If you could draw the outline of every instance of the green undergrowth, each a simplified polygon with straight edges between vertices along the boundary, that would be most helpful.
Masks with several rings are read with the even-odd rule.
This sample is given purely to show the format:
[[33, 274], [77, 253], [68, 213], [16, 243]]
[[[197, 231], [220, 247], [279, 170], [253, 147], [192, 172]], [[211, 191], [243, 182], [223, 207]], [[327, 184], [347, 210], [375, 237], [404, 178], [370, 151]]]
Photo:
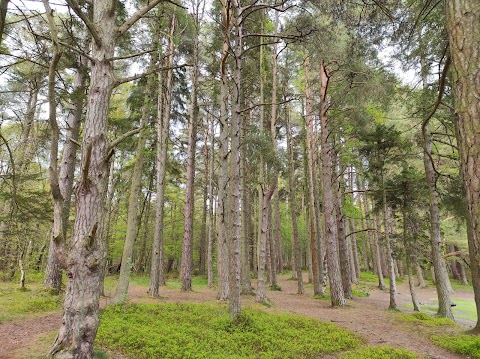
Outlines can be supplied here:
[[372, 347], [366, 347], [353, 351], [342, 354], [337, 358], [341, 359], [418, 359], [419, 357], [413, 353], [403, 349], [394, 348], [386, 346], [376, 346]]
[[20, 290], [17, 284], [11, 283], [0, 283], [0, 322], [28, 317], [38, 313], [53, 311], [61, 309], [62, 296], [58, 295], [52, 294], [37, 285], [27, 286], [26, 290]]
[[233, 320], [229, 318], [228, 307], [202, 304], [164, 304], [134, 304], [110, 306], [105, 309], [101, 316], [101, 323], [97, 337], [97, 347], [120, 351], [129, 357], [138, 359], [145, 358], [306, 358], [319, 357], [325, 354], [342, 352], [360, 347], [363, 340], [354, 334], [331, 323], [325, 323], [309, 318], [287, 314], [269, 314], [259, 310], [245, 309], [240, 316]]
[[[461, 319], [473, 321], [476, 321], [477, 317], [476, 306], [474, 300], [455, 298], [453, 298], [450, 300], [456, 304], [456, 306], [452, 308], [452, 312], [455, 319]], [[420, 304], [420, 309], [424, 312], [431, 314], [436, 314], [438, 310], [438, 299], [432, 299], [431, 302], [435, 303], [431, 305], [424, 305]], [[409, 308], [413, 308], [413, 304], [407, 304], [406, 307]]]
[[454, 326], [457, 324], [449, 318], [445, 318], [435, 317], [430, 315], [422, 312], [416, 312], [412, 313], [401, 313], [397, 315], [401, 320], [405, 322], [421, 324], [427, 326], [433, 327], [444, 326]]
[[475, 359], [480, 359], [480, 336], [476, 335], [465, 335], [467, 334], [453, 335], [444, 334], [442, 335], [436, 335], [432, 336], [432, 341], [436, 344], [443, 347], [455, 352], [462, 354]]

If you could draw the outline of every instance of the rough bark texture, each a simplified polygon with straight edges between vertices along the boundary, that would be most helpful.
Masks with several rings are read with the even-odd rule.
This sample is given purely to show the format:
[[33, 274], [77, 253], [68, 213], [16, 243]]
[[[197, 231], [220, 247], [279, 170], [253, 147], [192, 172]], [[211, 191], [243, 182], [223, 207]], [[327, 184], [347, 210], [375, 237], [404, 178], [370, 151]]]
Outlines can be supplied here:
[[328, 85], [329, 79], [323, 62], [320, 68], [321, 90], [321, 136], [322, 168], [323, 198], [325, 229], [325, 236], [327, 247], [327, 256], [328, 272], [331, 295], [331, 301], [333, 306], [342, 306], [346, 305], [342, 283], [339, 262], [338, 251], [337, 232], [335, 215], [334, 210], [334, 196], [331, 179], [332, 179], [332, 169], [330, 152], [329, 131], [327, 124], [327, 109], [328, 111], [327, 96]]
[[196, 138], [196, 131], [198, 112], [198, 104], [197, 93], [199, 73], [199, 21], [198, 14], [194, 14], [196, 30], [193, 49], [193, 65], [191, 81], [192, 85], [190, 100], [190, 113], [188, 125], [188, 141], [187, 158], [186, 181], [186, 190], [184, 212], [185, 217], [184, 226], [184, 234], [182, 246], [182, 254], [180, 275], [181, 281], [181, 291], [192, 291], [193, 252], [193, 232], [194, 210], [194, 188], [195, 166]]
[[93, 14], [93, 21], [102, 40], [93, 44], [91, 56], [93, 60], [91, 67], [91, 75], [84, 134], [82, 143], [81, 180], [77, 185], [76, 200], [76, 215], [71, 246], [67, 261], [67, 285], [64, 299], [62, 324], [50, 353], [53, 357], [64, 358], [93, 358], [93, 347], [98, 325], [99, 290], [100, 278], [100, 265], [102, 254], [102, 244], [97, 232], [100, 226], [109, 168], [107, 157], [108, 148], [106, 135], [107, 131], [107, 121], [110, 99], [114, 84], [114, 79], [112, 63], [106, 60], [114, 55], [115, 33], [115, 17], [111, 10], [113, 2], [106, 0], [95, 2]]
[[[152, 246], [152, 253], [149, 291], [152, 296], [159, 297], [159, 286], [165, 284], [164, 273], [164, 243], [163, 234], [164, 212], [164, 199], [165, 189], [166, 167], [169, 137], [170, 114], [172, 99], [172, 86], [173, 70], [169, 69], [166, 73], [164, 82], [162, 71], [158, 72], [158, 80], [159, 86], [157, 100], [157, 125], [156, 123], [157, 135], [156, 168], [157, 172], [156, 177], [156, 212], [154, 236]], [[174, 59], [175, 46], [173, 38], [176, 24], [174, 15], [171, 19], [166, 62], [166, 67], [172, 67]], [[163, 57], [160, 54], [159, 58]]]
[[[75, 75], [74, 86], [74, 94], [73, 105], [69, 113], [67, 120], [67, 132], [61, 161], [61, 165], [59, 173], [59, 185], [63, 200], [61, 212], [62, 214], [61, 218], [53, 219], [62, 221], [63, 238], [66, 239], [67, 235], [71, 200], [73, 190], [74, 174], [76, 162], [77, 146], [74, 142], [78, 142], [79, 135], [85, 97], [80, 95], [85, 92], [86, 78], [86, 70], [82, 65], [79, 66]], [[53, 235], [50, 239], [45, 276], [43, 284], [46, 288], [59, 292], [61, 288], [62, 280], [61, 264], [58, 256], [55, 250], [55, 245]], [[83, 58], [79, 60], [83, 63]]]
[[471, 224], [472, 234], [469, 238], [469, 251], [472, 275], [472, 282], [474, 289], [477, 312], [477, 324], [476, 329], [480, 331], [480, 194], [480, 166], [478, 162], [480, 157], [480, 142], [478, 138], [478, 128], [480, 128], [480, 66], [478, 66], [480, 59], [480, 2], [473, 0], [446, 0], [447, 16], [447, 29], [449, 36], [450, 52], [452, 59], [454, 79], [455, 107], [456, 117], [458, 121], [458, 138], [463, 176], [466, 192]]
[[[153, 87], [154, 80], [154, 76], [150, 75], [147, 80], [145, 91], [145, 96], [142, 111], [141, 123], [140, 124], [141, 129], [138, 138], [134, 165], [131, 183], [127, 214], [127, 221], [126, 236], [124, 244], [121, 267], [115, 295], [114, 299], [114, 303], [124, 303], [128, 298], [128, 291], [133, 262], [133, 254], [134, 246], [137, 236], [139, 223], [138, 218], [139, 200], [141, 191], [142, 173], [143, 169], [145, 147], [147, 139], [147, 125], [150, 114], [149, 110]], [[156, 58], [152, 57], [150, 68], [156, 67]]]
[[287, 117], [287, 139], [288, 161], [289, 198], [290, 210], [292, 225], [292, 257], [294, 258], [292, 271], [296, 274], [296, 278], [298, 285], [297, 290], [297, 294], [303, 294], [304, 290], [301, 266], [301, 255], [299, 239], [297, 219], [297, 209], [295, 195], [296, 191], [295, 182], [295, 172], [294, 161], [293, 144], [290, 123], [290, 115], [287, 108], [286, 119]]
[[385, 186], [382, 173], [383, 193], [383, 198], [384, 226], [385, 239], [386, 251], [386, 257], [389, 279], [390, 280], [389, 287], [390, 301], [389, 305], [389, 309], [397, 309], [396, 296], [397, 298], [396, 282], [395, 269], [392, 248], [391, 249], [390, 228], [390, 208], [387, 207], [386, 198], [386, 193]]
[[215, 204], [214, 189], [214, 180], [213, 176], [215, 151], [214, 147], [215, 133], [215, 128], [213, 116], [210, 125], [210, 149], [208, 153], [209, 156], [208, 181], [209, 205], [208, 210], [208, 234], [207, 257], [207, 279], [208, 287], [211, 288], [213, 287], [214, 274], [213, 269], [213, 244], [215, 235], [214, 230], [215, 227], [214, 222], [214, 208]]
[[314, 143], [313, 108], [311, 91], [309, 77], [309, 63], [308, 58], [305, 61], [305, 82], [306, 112], [305, 118], [306, 126], [306, 144], [308, 168], [308, 179], [310, 224], [309, 222], [310, 247], [312, 259], [312, 269], [313, 281], [314, 295], [322, 295], [322, 287], [320, 281], [320, 269], [318, 260], [317, 233], [315, 203], [314, 169]]
[[220, 138], [219, 142], [220, 148], [220, 171], [218, 183], [218, 237], [217, 246], [218, 252], [217, 259], [218, 285], [219, 291], [218, 296], [220, 300], [227, 300], [229, 296], [229, 263], [228, 240], [228, 201], [227, 197], [228, 193], [228, 161], [229, 151], [228, 140], [229, 136], [228, 109], [229, 96], [227, 63], [230, 49], [230, 32], [232, 24], [230, 5], [222, 2], [222, 26], [223, 36], [222, 51], [220, 65], [221, 82], [220, 95], [221, 99], [220, 108]]
[[407, 216], [404, 210], [402, 214], [403, 220], [403, 239], [406, 255], [405, 261], [406, 261], [407, 272], [412, 302], [415, 311], [420, 311], [416, 293], [414, 280], [412, 268], [413, 258], [412, 250], [411, 245], [407, 238]]
[[[338, 180], [334, 182], [336, 188], [334, 189], [333, 196], [336, 224], [338, 244], [339, 248], [340, 268], [342, 281], [342, 285], [345, 298], [352, 299], [352, 270], [350, 260], [350, 253], [348, 244], [348, 240], [346, 236], [346, 229], [345, 220], [341, 205], [341, 188]], [[333, 173], [334, 178], [339, 178], [339, 176], [334, 170]]]
[[430, 237], [433, 266], [435, 273], [437, 293], [439, 305], [437, 315], [453, 319], [453, 315], [450, 304], [450, 298], [448, 284], [448, 274], [445, 261], [442, 256], [444, 243], [441, 237], [440, 219], [439, 196], [436, 185], [437, 177], [431, 159], [432, 147], [431, 136], [427, 125], [423, 128], [424, 150], [424, 165], [428, 188], [430, 211]]
[[268, 220], [270, 209], [270, 204], [273, 193], [275, 187], [275, 183], [272, 183], [269, 189], [263, 192], [262, 205], [262, 210], [261, 214], [262, 218], [261, 225], [261, 236], [259, 246], [258, 263], [259, 261], [258, 267], [257, 288], [256, 301], [260, 303], [264, 302], [266, 298], [265, 279], [266, 255], [267, 244]]

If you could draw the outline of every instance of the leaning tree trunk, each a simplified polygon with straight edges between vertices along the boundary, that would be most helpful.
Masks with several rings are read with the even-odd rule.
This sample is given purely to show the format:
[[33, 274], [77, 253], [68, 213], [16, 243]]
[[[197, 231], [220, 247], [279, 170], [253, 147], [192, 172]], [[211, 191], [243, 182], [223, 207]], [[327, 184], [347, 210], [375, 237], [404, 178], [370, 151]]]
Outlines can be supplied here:
[[322, 169], [323, 197], [325, 228], [325, 235], [327, 246], [327, 257], [328, 271], [331, 295], [331, 301], [333, 306], [342, 306], [346, 305], [340, 271], [338, 252], [337, 231], [336, 224], [332, 182], [332, 168], [330, 152], [329, 131], [327, 124], [327, 112], [328, 110], [327, 97], [329, 78], [324, 64], [322, 63], [320, 68], [321, 90], [321, 137]]
[[61, 326], [50, 353], [53, 356], [64, 358], [93, 358], [93, 347], [99, 321], [98, 316], [99, 301], [100, 267], [102, 252], [102, 244], [97, 232], [102, 221], [103, 207], [109, 168], [107, 137], [107, 121], [110, 99], [114, 85], [114, 76], [112, 63], [108, 60], [114, 55], [115, 35], [115, 17], [111, 10], [112, 2], [103, 0], [95, 2], [93, 20], [97, 27], [102, 40], [93, 42], [91, 56], [92, 60], [90, 86], [88, 95], [85, 127], [81, 150], [82, 154], [80, 180], [77, 185], [76, 196], [76, 214], [70, 251], [68, 255], [66, 273], [68, 278], [63, 308], [64, 312]]
[[[170, 31], [168, 42], [168, 53], [165, 66], [170, 68], [166, 73], [164, 82], [162, 70], [158, 74], [157, 116], [156, 130], [157, 128], [156, 175], [156, 211], [154, 235], [153, 239], [150, 275], [150, 286], [149, 291], [152, 296], [159, 297], [159, 286], [165, 284], [164, 271], [164, 240], [163, 236], [165, 184], [169, 135], [170, 118], [171, 102], [172, 104], [173, 73], [174, 51], [175, 53], [174, 36], [176, 23], [175, 16], [171, 16]], [[161, 52], [159, 58], [162, 58]]]

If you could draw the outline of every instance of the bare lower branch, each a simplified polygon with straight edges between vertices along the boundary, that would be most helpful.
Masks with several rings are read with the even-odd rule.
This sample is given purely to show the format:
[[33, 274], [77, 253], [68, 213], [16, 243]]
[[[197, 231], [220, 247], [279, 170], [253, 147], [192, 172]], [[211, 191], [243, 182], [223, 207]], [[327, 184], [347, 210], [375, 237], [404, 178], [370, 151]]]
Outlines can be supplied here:
[[109, 153], [111, 151], [118, 145], [126, 139], [131, 136], [135, 134], [140, 132], [142, 129], [142, 127], [139, 127], [127, 132], [118, 138], [108, 145], [107, 153]]
[[80, 7], [76, 0], [66, 0], [66, 1], [69, 6], [75, 13], [84, 23], [87, 27], [93, 38], [99, 47], [103, 44], [96, 28], [92, 22]]
[[127, 31], [139, 20], [148, 12], [161, 2], [164, 0], [153, 0], [153, 1], [149, 3], [145, 6], [137, 11], [118, 28], [117, 32], [117, 36], [120, 36]]
[[181, 68], [185, 67], [190, 66], [192, 66], [187, 64], [183, 64], [178, 66], [166, 67], [154, 68], [143, 73], [119, 79], [115, 81], [114, 87], [116, 87], [124, 83], [125, 83], [136, 80], [153, 73], [159, 71], [164, 71], [168, 70]]
[[156, 47], [155, 49], [152, 49], [144, 51], [138, 53], [130, 54], [129, 55], [113, 57], [106, 59], [106, 61], [112, 61], [129, 59], [134, 57], [138, 57], [152, 52], [157, 51]]

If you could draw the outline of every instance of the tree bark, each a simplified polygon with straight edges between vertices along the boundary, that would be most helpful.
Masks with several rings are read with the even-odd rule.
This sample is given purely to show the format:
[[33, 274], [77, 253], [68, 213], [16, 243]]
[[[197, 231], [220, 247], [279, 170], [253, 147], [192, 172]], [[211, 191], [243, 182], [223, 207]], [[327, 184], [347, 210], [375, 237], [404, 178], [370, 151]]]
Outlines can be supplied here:
[[[83, 95], [85, 91], [87, 76], [85, 66], [83, 65], [84, 59], [79, 59], [79, 65], [75, 75], [73, 96], [73, 105], [67, 118], [67, 132], [61, 161], [61, 165], [59, 173], [59, 186], [63, 199], [62, 208], [57, 211], [62, 213], [61, 217], [54, 218], [54, 221], [61, 221], [62, 234], [64, 241], [67, 237], [71, 199], [73, 191], [74, 176], [76, 161], [77, 147], [76, 143], [78, 142], [85, 98]], [[50, 239], [45, 276], [43, 286], [56, 292], [60, 292], [62, 281], [62, 275], [60, 259], [55, 250], [55, 245], [53, 235]]]
[[4, 31], [5, 27], [5, 23], [8, 6], [8, 4], [10, 0], [1, 0], [0, 3], [0, 44], [1, 46]]
[[190, 113], [188, 125], [188, 141], [187, 160], [185, 204], [184, 211], [185, 216], [184, 227], [184, 235], [182, 247], [182, 255], [180, 276], [182, 284], [181, 291], [192, 291], [193, 251], [193, 233], [194, 211], [194, 188], [195, 166], [196, 138], [196, 132], [198, 112], [198, 101], [197, 96], [199, 73], [199, 33], [200, 29], [199, 14], [194, 14], [195, 36], [193, 50], [193, 65], [191, 81], [192, 85], [190, 100]]
[[220, 106], [220, 170], [218, 188], [218, 238], [217, 245], [218, 251], [217, 260], [218, 282], [219, 291], [218, 295], [218, 299], [225, 301], [229, 298], [229, 279], [228, 212], [228, 189], [229, 183], [228, 179], [229, 135], [228, 110], [229, 96], [227, 63], [230, 49], [230, 33], [232, 26], [232, 22], [230, 5], [223, 2], [221, 10], [222, 16], [222, 25], [223, 39], [220, 66], [221, 83], [220, 94], [221, 101]]
[[402, 212], [403, 222], [403, 239], [406, 255], [406, 263], [408, 279], [409, 283], [409, 287], [411, 295], [412, 303], [414, 307], [414, 311], [420, 311], [418, 301], [416, 294], [415, 285], [414, 281], [412, 268], [413, 258], [411, 245], [407, 238], [407, 216], [405, 210]]
[[93, 43], [91, 55], [92, 59], [90, 85], [87, 102], [86, 120], [82, 144], [81, 179], [77, 185], [76, 200], [76, 215], [71, 246], [67, 261], [67, 284], [64, 302], [64, 312], [61, 326], [50, 353], [53, 357], [68, 358], [93, 358], [93, 345], [98, 326], [99, 289], [100, 279], [100, 265], [102, 254], [102, 244], [97, 232], [101, 224], [109, 167], [107, 137], [107, 121], [110, 99], [115, 83], [112, 63], [108, 59], [114, 56], [115, 38], [115, 13], [111, 11], [113, 5], [111, 0], [96, 1], [93, 11], [93, 20], [102, 39]]
[[214, 180], [213, 176], [214, 170], [214, 163], [215, 151], [214, 147], [215, 135], [215, 126], [213, 116], [210, 125], [210, 149], [208, 153], [209, 154], [208, 181], [209, 205], [208, 212], [208, 234], [207, 257], [207, 282], [209, 288], [213, 288], [214, 273], [213, 272], [213, 244], [215, 235], [214, 230], [215, 227], [214, 222], [214, 208], [215, 204], [214, 189]]
[[[139, 223], [138, 218], [139, 200], [141, 191], [141, 184], [144, 159], [144, 153], [147, 140], [147, 126], [150, 115], [149, 109], [153, 90], [154, 75], [148, 76], [145, 91], [145, 95], [140, 126], [141, 129], [138, 138], [134, 166], [132, 176], [127, 214], [127, 222], [126, 235], [123, 252], [121, 268], [114, 299], [114, 303], [124, 303], [128, 298], [128, 292], [129, 284], [133, 262], [133, 256], [134, 244], [137, 237]], [[154, 68], [158, 60], [153, 55], [149, 68]]]
[[317, 243], [317, 236], [315, 202], [314, 171], [314, 159], [313, 155], [314, 151], [314, 146], [313, 107], [311, 95], [311, 89], [309, 77], [309, 60], [308, 57], [305, 61], [305, 82], [306, 112], [305, 118], [306, 126], [306, 144], [308, 168], [309, 207], [310, 219], [309, 227], [310, 229], [310, 247], [312, 259], [312, 270], [314, 295], [323, 295], [321, 284], [320, 277], [321, 274], [318, 260]]
[[[157, 118], [156, 130], [157, 128], [156, 175], [156, 211], [154, 235], [152, 246], [152, 250], [149, 293], [155, 297], [159, 297], [159, 286], [165, 284], [164, 271], [164, 240], [163, 236], [165, 184], [170, 121], [170, 116], [172, 99], [173, 77], [173, 69], [167, 70], [164, 80], [162, 71], [158, 72]], [[170, 32], [168, 40], [168, 46], [167, 57], [165, 61], [166, 67], [172, 68], [173, 64], [175, 50], [174, 39], [174, 35], [176, 27], [175, 15], [171, 17], [170, 24]], [[161, 47], [159, 57], [162, 58]]]
[[298, 230], [297, 217], [297, 210], [295, 196], [296, 191], [295, 184], [295, 166], [294, 159], [292, 135], [290, 123], [290, 113], [288, 107], [286, 112], [287, 126], [287, 143], [288, 159], [289, 193], [289, 197], [290, 210], [292, 225], [292, 257], [294, 258], [292, 271], [296, 273], [297, 287], [297, 294], [303, 294], [304, 290], [301, 266], [301, 256]]
[[328, 271], [330, 286], [332, 306], [342, 306], [346, 305], [339, 264], [336, 222], [334, 210], [334, 196], [331, 179], [332, 179], [332, 174], [330, 150], [328, 122], [327, 115], [328, 108], [327, 97], [329, 78], [324, 64], [322, 63], [320, 67], [321, 93], [321, 137], [322, 167], [323, 201], [325, 226], [325, 235], [327, 246], [327, 255]]
[[478, 162], [480, 155], [480, 143], [478, 139], [478, 128], [480, 128], [480, 103], [477, 98], [480, 90], [480, 67], [477, 65], [480, 59], [480, 29], [478, 25], [480, 21], [480, 2], [473, 0], [446, 0], [447, 18], [447, 29], [449, 37], [450, 52], [452, 59], [454, 80], [453, 84], [455, 96], [455, 108], [458, 131], [458, 139], [463, 177], [465, 185], [472, 234], [469, 238], [469, 249], [470, 261], [477, 313], [477, 321], [476, 330], [480, 330], [480, 198], [478, 194], [480, 190], [480, 166]]
[[265, 277], [266, 254], [268, 225], [268, 220], [270, 208], [270, 204], [273, 193], [276, 186], [275, 181], [272, 181], [268, 190], [263, 191], [262, 206], [261, 236], [260, 240], [259, 249], [259, 258], [257, 286], [256, 302], [262, 303], [266, 300]]
[[418, 286], [421, 288], [425, 288], [426, 286], [425, 281], [423, 275], [423, 270], [418, 263], [416, 266], [417, 276], [417, 278], [419, 282]]

